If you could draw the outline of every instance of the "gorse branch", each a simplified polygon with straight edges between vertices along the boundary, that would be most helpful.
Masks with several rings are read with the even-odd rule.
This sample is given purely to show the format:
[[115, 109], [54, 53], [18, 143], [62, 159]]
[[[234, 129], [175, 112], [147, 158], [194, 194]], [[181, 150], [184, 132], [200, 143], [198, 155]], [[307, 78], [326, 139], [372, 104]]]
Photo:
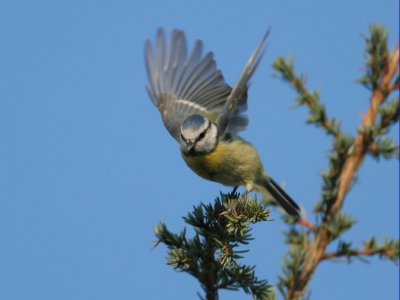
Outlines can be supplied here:
[[364, 248], [360, 249], [352, 248], [352, 243], [347, 243], [343, 241], [339, 242], [338, 248], [336, 252], [325, 252], [322, 258], [323, 260], [328, 259], [339, 257], [346, 257], [349, 262], [352, 257], [379, 255], [382, 258], [390, 259], [397, 264], [398, 262], [399, 249], [398, 246], [399, 241], [397, 239], [387, 240], [385, 237], [383, 243], [378, 243], [375, 237], [371, 237], [371, 238], [364, 242]]
[[346, 215], [342, 210], [344, 199], [354, 184], [357, 172], [362, 164], [366, 155], [369, 154], [376, 158], [383, 157], [387, 159], [398, 156], [398, 144], [385, 135], [391, 126], [398, 122], [398, 97], [387, 102], [390, 93], [398, 88], [398, 74], [399, 52], [398, 45], [391, 54], [387, 46], [388, 31], [381, 25], [374, 25], [370, 28], [370, 36], [364, 36], [366, 43], [366, 70], [359, 82], [371, 91], [371, 96], [368, 107], [360, 125], [356, 136], [343, 133], [338, 122], [333, 118], [328, 118], [324, 104], [320, 103], [320, 92], [310, 92], [305, 85], [305, 76], [298, 76], [294, 70], [294, 61], [292, 56], [287, 60], [282, 57], [278, 57], [272, 67], [279, 72], [279, 77], [288, 82], [298, 93], [296, 100], [297, 104], [307, 106], [310, 112], [307, 118], [308, 122], [316, 125], [327, 133], [333, 136], [333, 145], [330, 151], [328, 167], [322, 170], [321, 175], [323, 180], [321, 197], [313, 209], [318, 215], [317, 221], [314, 225], [303, 216], [296, 220], [283, 218], [289, 225], [298, 224], [300, 229], [292, 229], [285, 232], [286, 242], [289, 246], [289, 251], [282, 266], [283, 276], [279, 277], [280, 281], [278, 287], [286, 299], [308, 299], [306, 288], [321, 261], [338, 257], [357, 258], [364, 256], [378, 255], [382, 258], [389, 258], [397, 264], [398, 260], [398, 239], [389, 240], [385, 239], [381, 244], [377, 243], [375, 238], [371, 238], [364, 242], [364, 248], [360, 249], [353, 248], [351, 243], [340, 241], [336, 252], [326, 252], [327, 246], [353, 226], [356, 221], [353, 217]]
[[[399, 54], [398, 45], [392, 54], [389, 54], [387, 47], [387, 32], [382, 25], [375, 25], [370, 27], [371, 38], [366, 38], [367, 50], [367, 56], [366, 65], [367, 69], [366, 74], [363, 78], [367, 77], [372, 88], [372, 95], [370, 99], [370, 104], [359, 128], [359, 132], [354, 141], [354, 149], [352, 155], [347, 159], [340, 176], [340, 183], [338, 189], [338, 196], [332, 208], [334, 211], [339, 209], [342, 205], [344, 198], [348, 191], [355, 174], [360, 164], [361, 164], [368, 149], [375, 141], [380, 132], [376, 130], [374, 124], [381, 107], [389, 95], [389, 87], [398, 72]], [[380, 130], [384, 129], [398, 121], [398, 117], [392, 117], [392, 120], [380, 125], [386, 125]], [[395, 104], [392, 108], [391, 115], [398, 114], [398, 103], [396, 108]], [[389, 112], [385, 108], [381, 111]]]
[[157, 238], [156, 242], [165, 244], [168, 249], [167, 262], [178, 271], [186, 272], [198, 279], [208, 299], [218, 299], [218, 290], [224, 289], [235, 290], [242, 289], [245, 293], [250, 294], [256, 299], [274, 299], [275, 295], [267, 281], [258, 279], [255, 275], [254, 266], [242, 265], [239, 261], [247, 250], [239, 250], [239, 246], [248, 244], [252, 238], [250, 225], [258, 222], [269, 221], [269, 210], [265, 210], [262, 205], [252, 198], [242, 200], [238, 194], [221, 194], [221, 198], [217, 198], [213, 205], [202, 204], [193, 208], [193, 211], [183, 218], [185, 222], [194, 228], [196, 233], [193, 238], [187, 240], [185, 228], [180, 234], [175, 234], [169, 231], [164, 223], [160, 223], [154, 230]]
[[298, 76], [294, 70], [294, 59], [291, 55], [288, 60], [281, 56], [274, 61], [273, 68], [280, 73], [280, 78], [290, 83], [293, 88], [297, 91], [299, 95], [296, 99], [298, 106], [305, 105], [310, 109], [310, 113], [307, 117], [308, 122], [316, 125], [335, 137], [340, 136], [340, 124], [333, 118], [329, 119], [326, 112], [325, 105], [319, 102], [320, 96], [320, 91], [312, 92], [305, 87], [307, 75], [302, 75]]

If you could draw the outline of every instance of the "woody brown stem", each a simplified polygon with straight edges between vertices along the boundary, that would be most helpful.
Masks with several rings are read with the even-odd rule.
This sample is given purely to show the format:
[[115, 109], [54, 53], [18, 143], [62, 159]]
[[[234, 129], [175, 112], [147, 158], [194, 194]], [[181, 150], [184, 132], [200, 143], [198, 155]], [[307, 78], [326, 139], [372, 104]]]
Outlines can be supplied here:
[[[307, 250], [307, 254], [306, 261], [297, 280], [293, 281], [288, 287], [286, 295], [287, 299], [298, 299], [301, 295], [305, 293], [305, 289], [316, 269], [319, 263], [323, 260], [334, 257], [354, 255], [372, 255], [377, 253], [365, 246], [365, 248], [354, 252], [342, 252], [330, 253], [326, 252], [326, 248], [332, 240], [332, 235], [325, 226], [321, 226], [321, 228], [315, 233], [315, 237]], [[352, 154], [346, 160], [340, 175], [337, 196], [335, 201], [327, 210], [323, 219], [323, 223], [328, 221], [328, 216], [334, 218], [336, 214], [342, 206], [350, 187], [356, 173], [363, 161], [368, 149], [374, 142], [369, 135], [360, 132], [356, 137], [354, 141]], [[362, 128], [372, 124], [376, 118], [380, 107], [386, 99], [388, 94], [396, 84], [391, 85], [391, 82], [398, 71], [399, 55], [399, 47], [397, 46], [385, 69], [382, 72], [381, 79], [377, 87], [373, 89], [369, 107], [364, 116], [361, 125]], [[298, 223], [314, 231], [314, 225], [303, 219], [299, 219]], [[293, 290], [295, 298], [293, 298]]]

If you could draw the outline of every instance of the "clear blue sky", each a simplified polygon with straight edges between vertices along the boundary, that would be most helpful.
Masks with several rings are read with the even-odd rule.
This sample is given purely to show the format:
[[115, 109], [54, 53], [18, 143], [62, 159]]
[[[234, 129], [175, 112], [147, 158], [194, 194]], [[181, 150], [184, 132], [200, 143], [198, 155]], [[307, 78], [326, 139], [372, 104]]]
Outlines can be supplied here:
[[[369, 92], [354, 81], [362, 76], [364, 43], [359, 33], [367, 33], [369, 24], [379, 22], [390, 28], [390, 46], [397, 44], [398, 22], [398, 1], [376, 1], [150, 1], [3, 1], [0, 7], [0, 299], [196, 299], [196, 292], [201, 290], [195, 279], [166, 265], [166, 248], [161, 245], [151, 252], [153, 235], [152, 226], [162, 220], [174, 231], [182, 230], [184, 223], [181, 218], [196, 204], [213, 201], [220, 191], [227, 192], [229, 188], [199, 178], [187, 168], [180, 156], [177, 143], [169, 136], [145, 90], [146, 77], [143, 51], [145, 39], [154, 38], [157, 27], [162, 26], [169, 32], [174, 28], [184, 29], [191, 45], [195, 39], [203, 39], [206, 50], [212, 52], [228, 83], [233, 84], [247, 60], [268, 27], [272, 27], [268, 50], [252, 81], [249, 97], [250, 127], [242, 135], [257, 147], [266, 169], [279, 182], [285, 181], [287, 191], [306, 211], [311, 221], [313, 203], [319, 198], [321, 179], [318, 174], [327, 164], [326, 155], [332, 141], [322, 131], [305, 124], [306, 109], [290, 109], [296, 94], [284, 83], [273, 77], [272, 63], [278, 55], [295, 54], [297, 72], [308, 73], [309, 89], [322, 88], [322, 99], [330, 116], [341, 117], [344, 131], [354, 133], [368, 104]], [[377, 161], [367, 158], [359, 174], [359, 181], [345, 201], [345, 210], [359, 221], [343, 238], [361, 247], [361, 242], [372, 235], [398, 237], [398, 161]], [[398, 269], [393, 263], [372, 258], [369, 265], [357, 260], [350, 265], [327, 262], [321, 264], [309, 288], [313, 299], [396, 299], [398, 292]], [[275, 210], [271, 215], [276, 221], [254, 226], [255, 239], [243, 263], [257, 265], [257, 275], [275, 285], [283, 254], [286, 250], [280, 230], [285, 228]], [[223, 292], [220, 299], [247, 299], [243, 292]], [[397, 139], [399, 129], [395, 128], [389, 134]]]

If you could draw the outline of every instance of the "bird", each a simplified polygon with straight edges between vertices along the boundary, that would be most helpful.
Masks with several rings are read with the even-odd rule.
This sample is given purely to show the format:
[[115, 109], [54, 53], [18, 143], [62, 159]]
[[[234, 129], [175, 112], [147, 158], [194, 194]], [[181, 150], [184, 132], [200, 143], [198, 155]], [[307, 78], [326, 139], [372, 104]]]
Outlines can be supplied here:
[[271, 195], [289, 215], [298, 217], [300, 208], [294, 200], [265, 172], [257, 150], [251, 143], [240, 137], [238, 133], [246, 129], [249, 122], [248, 117], [244, 114], [248, 107], [248, 95], [249, 81], [260, 62], [265, 52], [265, 42], [269, 33], [269, 29], [250, 57], [233, 88], [226, 83], [221, 71], [217, 67], [211, 51], [202, 56], [203, 48], [202, 40], [196, 40], [192, 49], [189, 54], [185, 33], [180, 30], [174, 29], [167, 44], [164, 28], [159, 28], [156, 35], [155, 50], [150, 39], [145, 42], [145, 59], [148, 78], [147, 91], [152, 101], [159, 111], [163, 122], [170, 135], [178, 142], [182, 158], [190, 169], [202, 178], [228, 186], [234, 187], [234, 191], [240, 186], [245, 186], [244, 196], [254, 190]]

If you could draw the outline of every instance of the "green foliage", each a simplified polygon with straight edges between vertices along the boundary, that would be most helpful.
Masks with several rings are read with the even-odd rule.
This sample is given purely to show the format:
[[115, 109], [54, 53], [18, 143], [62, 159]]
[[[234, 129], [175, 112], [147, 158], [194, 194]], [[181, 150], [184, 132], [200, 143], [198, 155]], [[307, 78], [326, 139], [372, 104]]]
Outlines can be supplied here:
[[373, 255], [378, 254], [381, 259], [389, 259], [393, 261], [398, 266], [399, 244], [398, 239], [394, 239], [388, 240], [385, 235], [383, 242], [379, 243], [375, 237], [371, 237], [366, 241], [363, 242], [364, 246], [364, 249], [353, 248], [351, 242], [339, 241], [338, 247], [334, 257], [344, 256], [347, 258], [347, 262], [351, 262], [355, 258], [361, 259], [366, 262], [369, 262], [361, 257], [361, 255]]
[[314, 204], [314, 211], [319, 212], [324, 212], [328, 211], [336, 199], [341, 171], [346, 160], [352, 154], [354, 139], [355, 138], [347, 134], [342, 134], [333, 141], [333, 147], [329, 151], [328, 164], [328, 168], [323, 168], [320, 174], [323, 180], [321, 191], [321, 197], [318, 202]]
[[389, 101], [383, 106], [382, 105], [379, 109], [379, 119], [378, 128], [380, 129], [379, 133], [386, 133], [386, 131], [382, 132], [385, 129], [397, 123], [398, 123], [399, 111], [399, 101], [398, 97], [395, 98]]
[[[294, 298], [296, 291], [296, 287], [292, 284], [300, 279], [302, 275], [301, 271], [303, 268], [306, 261], [307, 254], [307, 250], [310, 245], [310, 240], [309, 233], [302, 228], [298, 228], [291, 226], [290, 230], [283, 232], [285, 236], [286, 243], [289, 247], [289, 251], [285, 255], [283, 259], [283, 263], [280, 265], [284, 276], [278, 275], [279, 282], [277, 286], [280, 292], [284, 295], [287, 300]], [[307, 295], [303, 295], [302, 299], [308, 299]], [[312, 276], [309, 273], [308, 276]], [[285, 291], [288, 287], [290, 288]]]
[[389, 259], [393, 261], [396, 265], [398, 265], [399, 253], [399, 240], [397, 239], [391, 239], [389, 240], [385, 235], [382, 243], [379, 243], [375, 237], [371, 237], [366, 241], [364, 243], [366, 249], [369, 249], [375, 253], [379, 254], [380, 258], [383, 259]]
[[280, 73], [277, 77], [290, 83], [292, 88], [294, 88], [298, 94], [296, 98], [297, 106], [305, 105], [311, 110], [307, 118], [307, 122], [325, 130], [329, 134], [336, 136], [340, 134], [340, 123], [333, 118], [329, 119], [326, 112], [325, 105], [319, 102], [320, 98], [320, 91], [310, 92], [305, 86], [306, 76], [302, 75], [298, 76], [294, 70], [294, 59], [292, 55], [287, 59], [280, 55], [271, 66]]
[[398, 123], [399, 109], [399, 101], [398, 96], [389, 101], [379, 108], [379, 113], [377, 122], [373, 124], [370, 129], [370, 135], [375, 139], [372, 145], [369, 150], [369, 154], [373, 156], [375, 159], [379, 160], [380, 157], [387, 159], [399, 157], [399, 152], [398, 143], [394, 142], [392, 138], [385, 136], [389, 131], [390, 126]]
[[183, 218], [185, 222], [193, 227], [196, 233], [193, 238], [186, 238], [186, 229], [176, 235], [168, 230], [165, 224], [161, 222], [154, 230], [157, 238], [156, 242], [165, 244], [168, 249], [167, 260], [168, 264], [174, 267], [177, 271], [186, 272], [197, 278], [206, 294], [207, 299], [217, 299], [218, 290], [223, 289], [236, 290], [241, 289], [248, 294], [252, 294], [255, 299], [274, 299], [275, 294], [266, 280], [260, 280], [255, 274], [255, 266], [242, 265], [239, 261], [248, 250], [239, 250], [240, 245], [247, 245], [252, 238], [250, 225], [260, 222], [269, 221], [269, 210], [264, 209], [262, 205], [252, 198], [243, 199], [237, 194], [221, 194], [221, 198], [217, 198], [213, 204], [195, 206], [187, 216]]
[[328, 215], [323, 222], [323, 226], [328, 230], [331, 236], [332, 241], [339, 237], [345, 232], [353, 226], [356, 222], [355, 218], [351, 217], [346, 214], [341, 210], [339, 210], [336, 214], [332, 215]]
[[398, 144], [394, 142], [393, 141], [392, 139], [384, 136], [378, 136], [375, 141], [374, 147], [370, 149], [370, 154], [379, 161], [380, 156], [386, 159], [397, 158], [399, 157], [398, 146]]
[[366, 52], [365, 54], [366, 60], [365, 64], [367, 69], [365, 73], [361, 79], [356, 81], [360, 83], [370, 90], [377, 88], [380, 82], [382, 72], [387, 65], [389, 57], [387, 42], [388, 32], [383, 25], [379, 24], [369, 25], [370, 36], [362, 35], [366, 42]]
[[[381, 85], [383, 77], [382, 74], [387, 71], [389, 61], [393, 54], [389, 53], [387, 45], [388, 30], [385, 29], [383, 25], [369, 25], [370, 36], [363, 35], [366, 42], [366, 59], [365, 63], [366, 69], [365, 73], [362, 78], [356, 81], [363, 85], [368, 89], [374, 91], [379, 91], [385, 97], [384, 102], [390, 92], [386, 85], [382, 87]], [[373, 122], [367, 126], [359, 127], [359, 132], [365, 135], [372, 145], [368, 153], [378, 160], [381, 156], [387, 159], [394, 157], [398, 157], [398, 144], [394, 142], [391, 138], [383, 136], [388, 132], [389, 127], [398, 122], [399, 106], [398, 96], [380, 107], [376, 122]], [[398, 73], [394, 79], [393, 86], [398, 86]]]

